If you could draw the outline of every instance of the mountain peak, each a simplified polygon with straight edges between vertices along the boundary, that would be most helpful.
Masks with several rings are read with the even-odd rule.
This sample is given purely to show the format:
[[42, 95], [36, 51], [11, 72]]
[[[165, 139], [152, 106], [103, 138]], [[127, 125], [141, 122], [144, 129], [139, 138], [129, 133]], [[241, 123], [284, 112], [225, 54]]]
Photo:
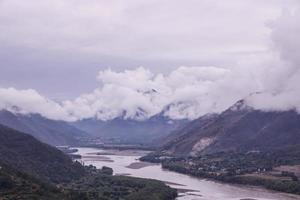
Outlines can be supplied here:
[[246, 111], [253, 110], [253, 108], [247, 105], [246, 101], [243, 99], [238, 101], [235, 103], [235, 104], [228, 108], [230, 109], [227, 110], [234, 111]]

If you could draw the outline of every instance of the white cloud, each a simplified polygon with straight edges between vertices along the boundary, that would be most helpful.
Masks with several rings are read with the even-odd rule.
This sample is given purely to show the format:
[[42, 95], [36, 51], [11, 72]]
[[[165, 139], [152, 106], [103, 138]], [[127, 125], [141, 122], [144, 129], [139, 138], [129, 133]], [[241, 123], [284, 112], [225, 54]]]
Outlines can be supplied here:
[[33, 113], [38, 113], [45, 117], [53, 119], [68, 120], [74, 120], [74, 118], [64, 111], [64, 109], [61, 105], [42, 96], [36, 91], [31, 89], [25, 90], [17, 90], [13, 88], [0, 88], [0, 109], [7, 109], [14, 112], [19, 112], [24, 114]]
[[211, 67], [180, 67], [167, 75], [159, 74], [154, 74], [141, 67], [134, 70], [127, 70], [123, 72], [115, 72], [109, 69], [99, 72], [98, 78], [101, 82], [101, 86], [89, 94], [82, 95], [72, 101], [65, 101], [59, 104], [48, 99], [42, 96], [33, 90], [17, 90], [13, 88], [5, 89], [1, 87], [0, 94], [0, 108], [4, 108], [12, 110], [16, 106], [22, 113], [39, 113], [47, 117], [54, 119], [62, 119], [69, 120], [87, 118], [96, 116], [100, 119], [106, 120], [114, 118], [122, 115], [126, 118], [143, 119], [159, 113], [169, 105], [169, 110], [165, 113], [172, 118], [194, 118], [211, 111], [218, 111], [224, 108], [220, 101], [214, 101], [214, 94], [209, 90], [214, 90], [215, 87], [230, 75], [230, 71], [226, 69]]
[[[249, 12], [250, 1], [232, 1], [228, 4], [217, 0], [212, 8], [208, 1], [202, 1], [200, 8], [195, 1], [191, 5], [179, 3], [170, 5], [168, 1], [164, 1], [152, 17], [149, 13], [152, 8], [157, 8], [158, 0], [150, 3], [117, 3], [93, 1], [87, 4], [79, 0], [76, 4], [68, 3], [74, 1], [29, 1], [35, 2], [34, 7], [44, 7], [47, 11], [45, 15], [38, 10], [31, 13], [33, 4], [21, 3], [13, 1], [0, 1], [0, 9], [8, 8], [0, 16], [7, 20], [12, 20], [11, 25], [0, 23], [6, 31], [0, 33], [0, 42], [12, 41], [19, 45], [28, 45], [32, 47], [46, 46], [47, 48], [76, 50], [80, 47], [79, 51], [95, 51], [107, 54], [114, 53], [123, 56], [131, 55], [142, 59], [144, 55], [160, 58], [180, 56], [194, 58], [206, 52], [225, 52], [229, 55], [233, 52], [254, 51], [254, 53], [241, 54], [237, 64], [228, 67], [212, 66], [186, 67], [182, 66], [167, 73], [155, 73], [148, 69], [142, 67], [131, 70], [116, 71], [112, 69], [101, 70], [97, 77], [101, 85], [90, 93], [81, 95], [77, 98], [59, 103], [50, 100], [33, 90], [17, 90], [13, 88], [0, 88], [0, 108], [13, 109], [17, 106], [23, 113], [39, 113], [52, 119], [73, 120], [94, 117], [104, 120], [111, 119], [122, 115], [126, 118], [144, 119], [164, 111], [165, 115], [175, 119], [187, 118], [193, 119], [210, 112], [221, 112], [238, 100], [247, 97], [247, 103], [255, 108], [265, 110], [284, 110], [293, 109], [300, 110], [300, 101], [296, 98], [300, 96], [300, 61], [299, 57], [300, 45], [299, 41], [300, 29], [300, 11], [295, 9], [282, 15], [279, 19], [269, 23], [269, 29], [264, 27], [256, 33], [263, 37], [267, 37], [271, 31], [272, 46], [264, 49], [269, 51], [261, 54], [255, 52], [261, 50], [260, 42], [256, 42], [255, 31], [251, 33], [251, 24], [262, 20], [262, 9], [255, 10], [258, 18], [236, 19], [237, 13], [231, 15], [232, 7], [237, 6], [241, 12]], [[22, 15], [30, 17], [23, 22], [18, 16], [13, 18], [11, 6], [22, 11]], [[214, 12], [228, 12], [228, 16], [220, 18], [209, 12], [199, 12], [211, 9]], [[270, 16], [277, 16], [278, 10], [271, 8], [265, 12]], [[194, 26], [183, 26], [191, 19], [196, 20], [200, 19], [200, 26], [193, 21]], [[62, 13], [67, 9], [73, 8], [73, 12], [67, 16]], [[167, 6], [174, 6], [173, 12], [167, 13]], [[61, 21], [52, 21], [51, 15], [56, 15]], [[240, 30], [231, 29], [230, 22]], [[243, 41], [249, 38], [249, 43], [243, 44]], [[174, 29], [179, 24], [182, 29]], [[209, 22], [201, 18], [210, 18]], [[262, 8], [269, 4], [262, 3]], [[275, 1], [281, 5], [283, 1]], [[163, 21], [157, 25], [158, 19]], [[88, 26], [83, 30], [82, 25]], [[178, 24], [174, 24], [172, 20], [175, 20]], [[25, 35], [20, 36], [19, 31]], [[248, 38], [250, 32], [252, 36]], [[157, 38], [155, 34], [161, 36]]]
[[[202, 99], [209, 100], [205, 97], [216, 83], [228, 76], [230, 70], [213, 67], [180, 67], [167, 75], [161, 74], [154, 74], [141, 67], [134, 70], [127, 70], [123, 72], [115, 72], [110, 69], [99, 72], [98, 78], [103, 85], [92, 93], [80, 96], [72, 102], [68, 101], [64, 102], [65, 108], [79, 118], [96, 116], [101, 119], [109, 119], [117, 117], [125, 113], [125, 118], [130, 118], [141, 119], [149, 117], [159, 113], [168, 106], [170, 109], [166, 114], [173, 118], [194, 118], [202, 114], [209, 111], [215, 107], [215, 102], [211, 101], [202, 111], [197, 113], [194, 107], [198, 105], [199, 109], [204, 106], [204, 102], [200, 105], [198, 101]], [[186, 108], [179, 110], [174, 108], [185, 102]]]
[[116, 72], [111, 69], [100, 71], [98, 77], [102, 85], [91, 93], [82, 95], [74, 100], [63, 101], [59, 104], [48, 99], [42, 96], [33, 90], [17, 90], [12, 88], [0, 90], [0, 108], [6, 108], [11, 110], [16, 106], [24, 113], [39, 113], [48, 118], [70, 120], [94, 117], [104, 120], [112, 119], [121, 116], [128, 118], [141, 120], [147, 118], [164, 111], [164, 114], [174, 119], [181, 119], [183, 118], [194, 119], [209, 112], [219, 112], [225, 109], [236, 100], [246, 95], [250, 92], [249, 88], [258, 88], [254, 86], [246, 89], [238, 84], [244, 77], [237, 78], [237, 74], [230, 69], [211, 67], [180, 67], [169, 74], [154, 74], [147, 70], [141, 67], [134, 70], [127, 70], [123, 72]]
[[294, 109], [300, 112], [300, 102], [299, 98], [300, 94], [300, 46], [300, 42], [299, 38], [300, 34], [300, 10], [298, 6], [292, 11], [285, 11], [282, 16], [271, 24], [272, 30], [272, 37], [274, 49], [278, 52], [280, 59], [272, 62], [268, 67], [264, 74], [267, 80], [265, 89], [264, 89], [263, 93], [251, 96], [247, 99], [250, 106], [264, 110], [283, 110]]
[[17, 48], [24, 47], [31, 49], [37, 49], [67, 52], [71, 51], [83, 54], [92, 54], [98, 56], [109, 55], [125, 57], [132, 59], [186, 59], [196, 60], [207, 57], [212, 58], [218, 55], [219, 57], [242, 52], [266, 51], [270, 30], [264, 26], [265, 21], [276, 18], [279, 14], [283, 5], [293, 5], [294, 0], [273, 0], [268, 3], [257, 0], [233, 0], [229, 1], [211, 0], [204, 0], [200, 1], [194, 0], [188, 2], [173, 0], [155, 0], [149, 1], [129, 0], [125, 2], [120, 0], [113, 1], [95, 0], [90, 1], [78, 0], [28, 0], [24, 1], [16, 0], [1, 0], [0, 5], [0, 42]]

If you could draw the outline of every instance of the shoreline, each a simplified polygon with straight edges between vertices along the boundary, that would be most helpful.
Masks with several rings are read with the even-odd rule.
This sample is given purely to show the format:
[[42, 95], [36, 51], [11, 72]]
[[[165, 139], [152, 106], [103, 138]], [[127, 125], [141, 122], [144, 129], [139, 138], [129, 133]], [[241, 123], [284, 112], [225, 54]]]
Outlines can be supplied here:
[[[179, 174], [183, 174], [191, 177], [196, 179], [219, 183], [229, 185], [236, 186], [240, 188], [250, 189], [251, 190], [255, 190], [259, 189], [263, 192], [270, 192], [268, 193], [283, 195], [290, 198], [296, 199], [300, 199], [300, 196], [296, 194], [288, 193], [275, 190], [272, 190], [265, 187], [259, 185], [243, 184], [235, 182], [231, 182], [223, 181], [213, 178], [195, 176], [191, 174], [183, 173], [181, 173], [177, 171], [166, 168], [165, 168], [161, 166], [162, 169], [165, 170], [178, 173]], [[156, 163], [145, 161], [147, 162], [138, 162], [138, 161], [130, 164], [126, 166], [124, 166], [125, 168], [134, 169], [140, 169], [145, 167], [157, 165], [161, 165], [161, 163]], [[89, 155], [111, 155], [115, 156], [117, 154], [113, 154], [105, 152], [98, 153], [97, 151], [93, 152], [86, 153]], [[178, 185], [176, 186], [183, 185], [183, 184], [172, 183], [168, 184], [168, 180], [167, 182], [159, 179], [154, 179], [156, 180], [164, 182], [173, 188], [172, 185]], [[128, 176], [135, 177], [139, 178], [139, 176], [135, 176], [132, 174], [121, 173], [115, 175], [123, 175]], [[127, 150], [120, 151], [115, 149], [118, 153], [122, 152], [122, 156], [126, 156], [128, 155], [123, 152]], [[178, 191], [178, 193], [182, 193], [181, 188], [176, 188]], [[194, 192], [197, 190], [192, 190], [189, 192]], [[102, 150], [104, 149], [98, 148], [94, 148], [97, 149]], [[81, 147], [76, 147], [79, 148], [83, 148]], [[189, 190], [185, 191], [188, 192]], [[105, 151], [107, 151], [106, 148]]]
[[129, 165], [125, 167], [127, 168], [134, 169], [140, 169], [146, 167], [158, 165], [158, 164], [146, 162], [134, 162]]
[[161, 166], [162, 168], [163, 169], [181, 174], [191, 176], [189, 177], [196, 178], [202, 180], [212, 181], [217, 183], [226, 184], [234, 186], [237, 186], [241, 188], [254, 189], [259, 189], [271, 192], [272, 193], [276, 194], [276, 193], [285, 195], [295, 199], [296, 200], [300, 200], [300, 194], [286, 192], [278, 190], [271, 189], [263, 185], [256, 184], [258, 185], [247, 183], [243, 183], [240, 181], [236, 181], [235, 177], [231, 177], [234, 179], [227, 180], [215, 178], [213, 177], [197, 176], [188, 173], [184, 173], [174, 170], [167, 168], [163, 168], [165, 167]]

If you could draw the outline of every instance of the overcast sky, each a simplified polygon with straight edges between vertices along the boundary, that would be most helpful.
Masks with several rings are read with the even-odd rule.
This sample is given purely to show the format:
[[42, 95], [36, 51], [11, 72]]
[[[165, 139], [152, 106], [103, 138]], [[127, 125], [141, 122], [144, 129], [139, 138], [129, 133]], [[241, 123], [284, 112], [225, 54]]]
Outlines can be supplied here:
[[[121, 108], [116, 108], [116, 105], [134, 108], [140, 107], [154, 114], [161, 110], [163, 105], [184, 101], [189, 98], [197, 99], [197, 113], [189, 113], [196, 108], [191, 107], [182, 115], [175, 111], [170, 115], [194, 118], [206, 112], [222, 110], [231, 103], [249, 93], [269, 89], [280, 90], [282, 81], [299, 69], [295, 65], [299, 56], [298, 43], [288, 40], [292, 38], [299, 42], [299, 29], [297, 25], [299, 17], [299, 1], [295, 0], [180, 0], [152, 0], [148, 1], [132, 0], [123, 1], [81, 0], [0, 0], [0, 88], [5, 95], [9, 92], [16, 93], [20, 90], [32, 89], [44, 98], [59, 101], [65, 100], [69, 114], [75, 105], [83, 107], [82, 102], [83, 93], [88, 93], [95, 98], [101, 99], [105, 93], [105, 84], [142, 91], [150, 89], [148, 83], [166, 93], [153, 104], [152, 99], [123, 102], [117, 102], [109, 107], [110, 113], [102, 118], [118, 115]], [[234, 96], [226, 99], [218, 104], [214, 102], [214, 98], [220, 98], [220, 91], [229, 87], [228, 83], [234, 79], [241, 87], [232, 89]], [[145, 82], [143, 89], [131, 85], [125, 85], [131, 80]], [[90, 118], [96, 111], [88, 107], [89, 112], [82, 111]], [[110, 103], [114, 97], [109, 97], [96, 105]], [[273, 62], [289, 62], [282, 64], [290, 67], [275, 66]], [[272, 77], [262, 81], [267, 72], [274, 73]], [[119, 79], [121, 75], [125, 82], [116, 82], [112, 77]], [[208, 81], [219, 82], [218, 86], [209, 84]], [[210, 98], [203, 100], [203, 94], [209, 94]], [[195, 96], [189, 94], [196, 90]], [[206, 103], [213, 100], [213, 105]], [[149, 105], [141, 104], [149, 101]], [[175, 101], [169, 102], [170, 97]], [[14, 90], [7, 90], [11, 86]], [[253, 99], [252, 104], [257, 105]], [[211, 66], [209, 71], [206, 66]], [[248, 82], [255, 79], [254, 83]], [[273, 84], [275, 79], [278, 84]], [[246, 72], [247, 77], [243, 77]]]

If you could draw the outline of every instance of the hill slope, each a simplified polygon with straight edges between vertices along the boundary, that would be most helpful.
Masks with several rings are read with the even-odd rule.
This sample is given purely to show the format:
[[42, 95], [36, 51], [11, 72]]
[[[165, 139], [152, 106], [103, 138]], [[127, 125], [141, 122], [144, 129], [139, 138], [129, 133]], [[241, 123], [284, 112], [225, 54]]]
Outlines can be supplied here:
[[25, 115], [19, 114], [15, 114], [6, 110], [0, 110], [0, 123], [4, 125], [23, 132], [30, 134], [41, 141], [55, 146], [62, 145], [78, 145], [81, 137], [86, 137], [87, 133], [72, 126], [67, 123], [67, 122], [52, 120], [45, 118], [40, 115], [36, 114]]
[[176, 155], [190, 155], [207, 154], [219, 152], [260, 150], [262, 151], [281, 148], [300, 144], [300, 116], [296, 111], [274, 112], [265, 112], [253, 109], [246, 106], [243, 101], [240, 101], [219, 115], [208, 119], [206, 118], [200, 118], [188, 124], [181, 130], [181, 134], [165, 144], [162, 149], [165, 153]]
[[59, 182], [67, 182], [75, 178], [81, 177], [84, 173], [84, 169], [79, 163], [75, 163], [66, 155], [57, 149], [46, 144], [42, 143], [31, 136], [20, 132], [2, 125], [0, 125], [0, 163], [10, 166], [21, 171], [32, 175], [40, 178], [40, 179], [56, 183]]
[[15, 199], [30, 200], [34, 199], [49, 200], [57, 199], [72, 200], [96, 200], [100, 199], [113, 200], [120, 199], [135, 200], [137, 199], [142, 200], [173, 200], [177, 195], [177, 191], [159, 181], [120, 176], [112, 176], [112, 170], [106, 169], [101, 170], [91, 166], [83, 166], [77, 162], [73, 162], [69, 157], [54, 147], [43, 143], [39, 141], [30, 135], [22, 133], [2, 125], [0, 125], [0, 199]]
[[43, 182], [27, 174], [23, 173], [8, 166], [3, 166], [2, 164], [0, 172], [0, 195], [1, 199], [12, 199], [33, 200], [31, 199], [45, 200], [62, 199], [69, 200], [68, 196], [62, 193], [59, 189], [52, 185]]

